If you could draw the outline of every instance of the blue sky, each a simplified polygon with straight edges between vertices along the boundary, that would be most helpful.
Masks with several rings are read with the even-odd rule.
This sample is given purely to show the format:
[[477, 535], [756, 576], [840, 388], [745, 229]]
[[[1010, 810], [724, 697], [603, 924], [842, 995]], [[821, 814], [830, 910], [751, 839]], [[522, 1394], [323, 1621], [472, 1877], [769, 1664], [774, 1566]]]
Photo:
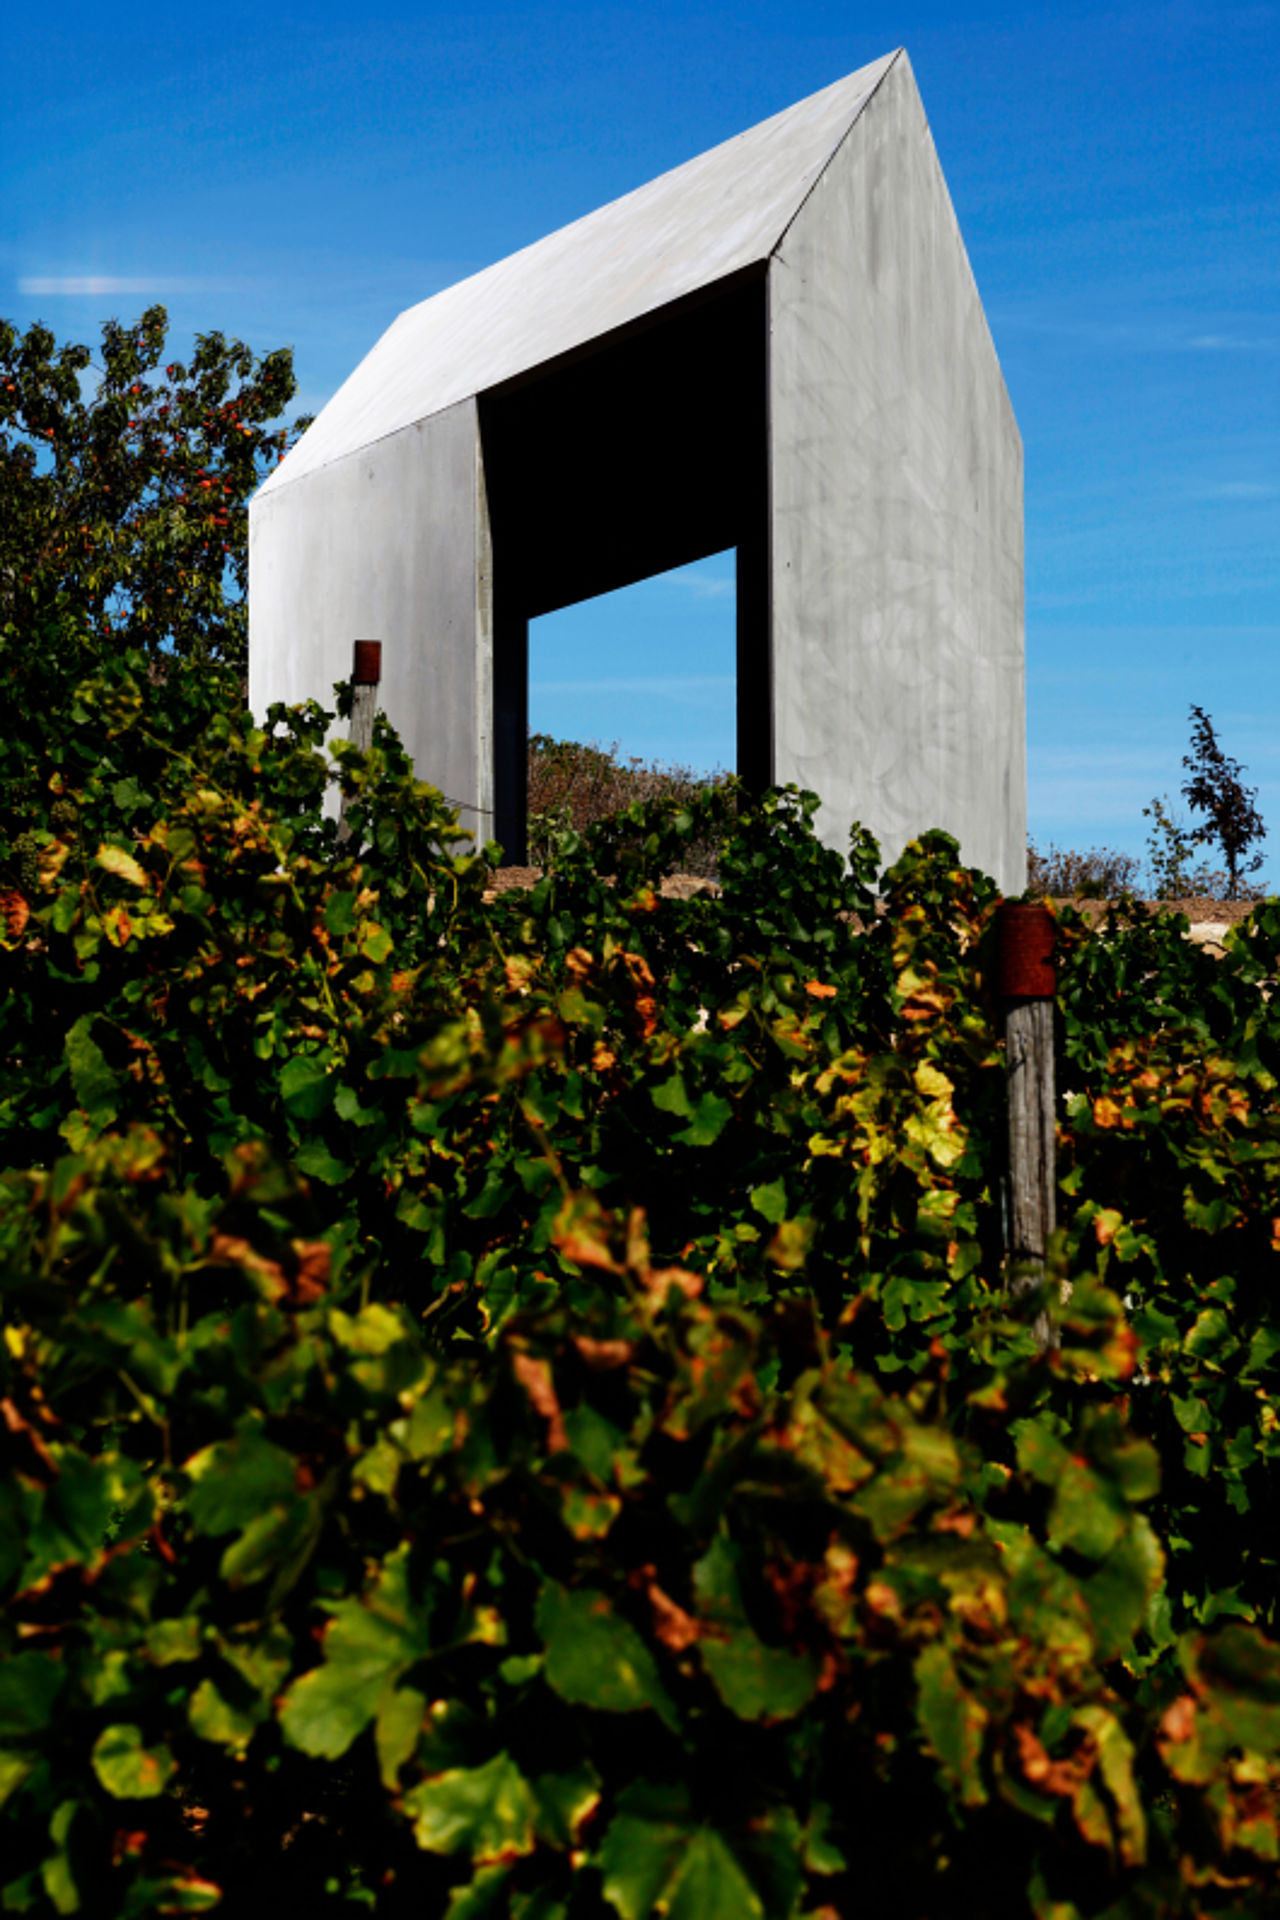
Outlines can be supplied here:
[[[1211, 711], [1226, 749], [1246, 764], [1274, 833], [1268, 874], [1280, 880], [1280, 5], [1084, 7], [701, 4], [351, 5], [89, 6], [13, 9], [5, 26], [10, 82], [0, 140], [0, 311], [22, 326], [39, 316], [65, 337], [94, 339], [99, 321], [164, 300], [178, 340], [215, 327], [265, 349], [292, 343], [305, 407], [318, 408], [399, 310], [712, 145], [900, 43], [909, 49], [1023, 434], [1027, 466], [1029, 814], [1040, 842], [1144, 848], [1143, 804], [1179, 786], [1191, 701]], [[732, 567], [723, 557], [539, 625], [533, 639], [534, 724], [708, 767], [732, 758]]]

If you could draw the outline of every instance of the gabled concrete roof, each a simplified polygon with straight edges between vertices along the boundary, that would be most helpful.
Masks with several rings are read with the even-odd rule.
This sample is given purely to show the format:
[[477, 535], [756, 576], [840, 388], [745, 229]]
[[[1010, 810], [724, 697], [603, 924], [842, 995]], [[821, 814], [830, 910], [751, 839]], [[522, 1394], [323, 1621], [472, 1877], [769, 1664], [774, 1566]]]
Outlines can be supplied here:
[[401, 314], [319, 415], [314, 424], [260, 491], [264, 494], [745, 268], [768, 259], [867, 102], [901, 53], [883, 57], [747, 131]]

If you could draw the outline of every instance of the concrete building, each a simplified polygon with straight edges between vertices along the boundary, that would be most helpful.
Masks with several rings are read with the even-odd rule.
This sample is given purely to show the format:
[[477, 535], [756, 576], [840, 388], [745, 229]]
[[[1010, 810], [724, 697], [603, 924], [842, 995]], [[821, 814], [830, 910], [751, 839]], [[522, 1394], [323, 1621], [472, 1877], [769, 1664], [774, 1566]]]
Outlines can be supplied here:
[[523, 857], [528, 619], [730, 546], [737, 551], [737, 770], [752, 782], [796, 782], [821, 794], [823, 836], [842, 846], [855, 819], [875, 830], [889, 858], [924, 828], [941, 824], [1009, 891], [1024, 885], [1025, 813], [1022, 467], [1020, 438], [908, 59], [901, 50], [399, 316], [254, 499], [250, 513], [250, 702], [258, 713], [273, 699], [330, 698], [359, 637], [383, 641], [382, 701], [424, 776], [463, 806], [463, 821]]

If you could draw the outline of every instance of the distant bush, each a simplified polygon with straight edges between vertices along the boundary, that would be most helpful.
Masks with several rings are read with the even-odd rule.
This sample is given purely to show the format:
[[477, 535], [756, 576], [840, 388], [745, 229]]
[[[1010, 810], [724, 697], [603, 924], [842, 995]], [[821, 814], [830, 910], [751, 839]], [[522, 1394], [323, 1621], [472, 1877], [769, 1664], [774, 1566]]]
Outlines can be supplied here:
[[1142, 872], [1142, 863], [1134, 856], [1110, 848], [1091, 848], [1085, 851], [1064, 850], [1051, 843], [1042, 851], [1033, 840], [1028, 842], [1028, 888], [1058, 898], [1085, 896], [1112, 898], [1138, 889]]
[[[564, 833], [578, 833], [634, 805], [664, 799], [687, 801], [707, 787], [724, 787], [733, 777], [721, 769], [704, 776], [685, 766], [646, 761], [634, 755], [621, 760], [617, 741], [607, 747], [561, 740], [540, 732], [529, 738], [527, 807], [529, 858], [538, 867], [548, 864]], [[712, 878], [716, 871], [716, 849], [711, 841], [697, 841], [689, 850], [690, 872]]]

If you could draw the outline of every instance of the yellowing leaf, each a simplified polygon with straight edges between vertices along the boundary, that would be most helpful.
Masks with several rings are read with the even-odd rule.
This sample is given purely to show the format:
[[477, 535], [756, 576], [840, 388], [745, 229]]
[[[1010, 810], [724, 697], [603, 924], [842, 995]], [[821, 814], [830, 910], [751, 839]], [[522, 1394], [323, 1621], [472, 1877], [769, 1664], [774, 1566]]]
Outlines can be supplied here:
[[141, 1729], [134, 1724], [118, 1724], [105, 1728], [95, 1743], [90, 1757], [94, 1772], [107, 1792], [119, 1799], [158, 1797], [163, 1792], [177, 1767], [167, 1746], [162, 1744], [149, 1748], [144, 1745]]
[[413, 1822], [415, 1840], [421, 1849], [446, 1854], [465, 1850], [477, 1864], [532, 1853], [534, 1845], [533, 1825], [537, 1807], [532, 1789], [506, 1751], [479, 1767], [450, 1769], [420, 1782], [404, 1796], [404, 1809]]
[[360, 952], [368, 959], [377, 964], [384, 962], [391, 953], [393, 946], [392, 936], [376, 922], [366, 922], [360, 927], [357, 944]]
[[150, 877], [134, 856], [123, 849], [104, 843], [98, 848], [95, 858], [96, 864], [106, 871], [140, 888], [149, 888]]

